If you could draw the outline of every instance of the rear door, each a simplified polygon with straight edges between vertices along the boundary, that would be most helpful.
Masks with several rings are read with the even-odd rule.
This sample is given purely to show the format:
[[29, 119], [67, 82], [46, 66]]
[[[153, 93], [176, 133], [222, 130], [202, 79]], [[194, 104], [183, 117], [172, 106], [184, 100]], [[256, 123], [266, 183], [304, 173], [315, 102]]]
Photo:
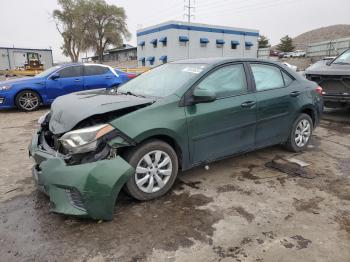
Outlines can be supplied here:
[[99, 66], [101, 65], [84, 65], [84, 85], [85, 89], [86, 89], [109, 88], [116, 84], [116, 75], [111, 71], [109, 67]]
[[83, 91], [82, 65], [75, 65], [71, 66], [65, 67], [55, 73], [59, 75], [59, 77], [55, 79], [51, 79], [50, 77], [46, 80], [46, 84], [47, 92], [48, 96], [51, 101], [57, 97], [74, 92]]
[[246, 77], [246, 68], [243, 63], [238, 63], [219, 67], [204, 78], [195, 88], [207, 89], [216, 93], [217, 99], [209, 103], [203, 103], [187, 106], [185, 110], [187, 118], [191, 159], [192, 164], [196, 164], [221, 158], [235, 153], [252, 149], [254, 147], [256, 116], [255, 99], [255, 94], [250, 92], [250, 81]]
[[303, 90], [294, 79], [294, 78], [281, 68], [273, 64], [265, 63], [250, 63], [251, 70], [253, 77], [256, 91], [257, 107], [256, 147], [262, 147], [283, 142], [287, 139], [295, 114], [299, 108], [301, 108]]

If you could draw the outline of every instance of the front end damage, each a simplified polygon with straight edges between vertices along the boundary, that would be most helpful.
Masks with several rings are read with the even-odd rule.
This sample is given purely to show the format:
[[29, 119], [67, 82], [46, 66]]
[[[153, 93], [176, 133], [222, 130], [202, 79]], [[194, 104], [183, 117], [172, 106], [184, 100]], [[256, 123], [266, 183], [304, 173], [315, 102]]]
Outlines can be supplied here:
[[33, 137], [29, 149], [29, 153], [36, 163], [32, 170], [39, 189], [49, 196], [52, 205], [51, 209], [53, 212], [84, 217], [89, 217], [95, 219], [111, 220], [113, 216], [116, 199], [120, 191], [123, 186], [134, 172], [134, 168], [129, 165], [120, 155], [118, 151], [130, 146], [134, 145], [134, 142], [116, 129], [98, 139], [95, 150], [82, 153], [73, 154], [63, 147], [61, 139], [63, 134], [58, 135], [51, 132], [49, 128], [50, 114], [48, 114], [43, 121], [37, 132]]

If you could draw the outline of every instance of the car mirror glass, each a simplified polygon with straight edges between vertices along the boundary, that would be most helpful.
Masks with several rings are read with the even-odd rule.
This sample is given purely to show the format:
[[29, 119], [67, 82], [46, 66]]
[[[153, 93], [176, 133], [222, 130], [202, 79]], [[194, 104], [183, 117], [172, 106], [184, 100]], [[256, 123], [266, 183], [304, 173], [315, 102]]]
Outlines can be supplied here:
[[193, 104], [202, 103], [208, 103], [216, 100], [216, 96], [215, 92], [205, 89], [203, 89], [198, 86], [194, 91], [193, 94]]

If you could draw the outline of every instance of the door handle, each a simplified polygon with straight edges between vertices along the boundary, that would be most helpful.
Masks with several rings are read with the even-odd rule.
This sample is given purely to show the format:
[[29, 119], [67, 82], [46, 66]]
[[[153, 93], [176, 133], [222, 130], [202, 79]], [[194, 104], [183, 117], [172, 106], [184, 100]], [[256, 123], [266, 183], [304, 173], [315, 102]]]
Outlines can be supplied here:
[[244, 101], [241, 105], [242, 108], [250, 108], [254, 106], [256, 104], [255, 101], [246, 101], [245, 103]]
[[108, 79], [111, 79], [111, 76], [107, 76], [104, 78]]
[[294, 91], [290, 93], [290, 96], [293, 97], [297, 97], [302, 93], [299, 91]]
[[78, 79], [73, 80], [76, 82], [80, 82], [82, 80]]

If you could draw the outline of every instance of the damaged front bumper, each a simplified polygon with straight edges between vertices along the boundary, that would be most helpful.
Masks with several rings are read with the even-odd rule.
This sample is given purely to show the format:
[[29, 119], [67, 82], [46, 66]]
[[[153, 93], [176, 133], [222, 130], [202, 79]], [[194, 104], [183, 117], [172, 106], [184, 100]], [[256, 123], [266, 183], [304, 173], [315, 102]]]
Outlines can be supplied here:
[[41, 131], [39, 130], [33, 137], [29, 149], [29, 155], [33, 158], [36, 163], [32, 170], [39, 189], [48, 195], [52, 204], [51, 210], [54, 212], [68, 215], [72, 215], [96, 219], [111, 220], [113, 216], [116, 199], [121, 189], [128, 179], [136, 171], [124, 159], [119, 156], [109, 159], [76, 165], [67, 165], [62, 155], [58, 154], [43, 147], [41, 139]]

